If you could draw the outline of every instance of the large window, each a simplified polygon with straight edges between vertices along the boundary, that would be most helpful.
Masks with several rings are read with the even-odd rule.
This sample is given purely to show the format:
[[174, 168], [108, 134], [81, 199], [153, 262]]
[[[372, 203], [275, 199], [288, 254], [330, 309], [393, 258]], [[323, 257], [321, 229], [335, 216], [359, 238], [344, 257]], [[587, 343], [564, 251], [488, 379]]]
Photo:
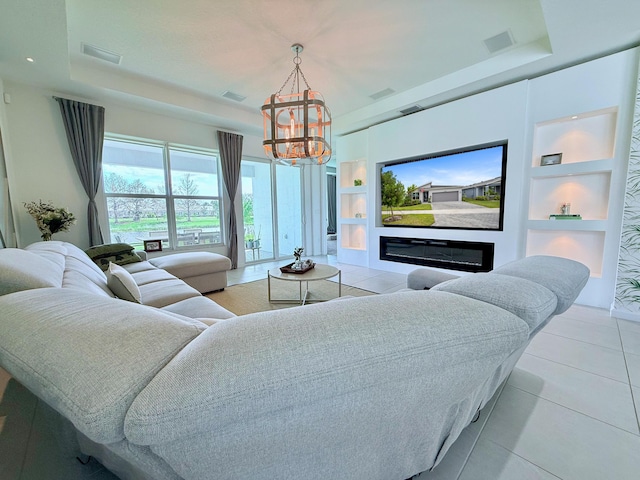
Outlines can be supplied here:
[[144, 240], [162, 240], [163, 248], [180, 248], [223, 243], [221, 213], [220, 182], [218, 157], [214, 152], [176, 146], [164, 143], [143, 142], [124, 139], [107, 137], [104, 142], [103, 155], [103, 181], [108, 211], [111, 242], [125, 242], [142, 249]]

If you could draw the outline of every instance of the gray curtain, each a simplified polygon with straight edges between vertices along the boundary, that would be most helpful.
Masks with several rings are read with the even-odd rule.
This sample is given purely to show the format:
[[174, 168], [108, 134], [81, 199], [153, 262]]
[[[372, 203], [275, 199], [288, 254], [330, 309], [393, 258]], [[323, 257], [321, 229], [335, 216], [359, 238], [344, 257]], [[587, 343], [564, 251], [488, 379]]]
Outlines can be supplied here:
[[222, 171], [225, 189], [230, 200], [230, 211], [228, 223], [229, 241], [228, 249], [229, 253], [229, 257], [232, 263], [232, 269], [236, 269], [238, 260], [238, 236], [234, 202], [240, 178], [243, 138], [243, 136], [226, 132], [217, 131], [217, 135], [220, 152]]
[[337, 210], [336, 183], [336, 175], [327, 175], [327, 189], [328, 211], [328, 217], [327, 234], [335, 234], [337, 230]]
[[54, 97], [59, 104], [72, 157], [79, 177], [89, 200], [87, 212], [88, 218], [89, 241], [91, 246], [103, 244], [104, 242], [98, 219], [98, 212], [95, 200], [102, 174], [102, 152], [104, 137], [104, 107], [84, 103], [62, 98]]

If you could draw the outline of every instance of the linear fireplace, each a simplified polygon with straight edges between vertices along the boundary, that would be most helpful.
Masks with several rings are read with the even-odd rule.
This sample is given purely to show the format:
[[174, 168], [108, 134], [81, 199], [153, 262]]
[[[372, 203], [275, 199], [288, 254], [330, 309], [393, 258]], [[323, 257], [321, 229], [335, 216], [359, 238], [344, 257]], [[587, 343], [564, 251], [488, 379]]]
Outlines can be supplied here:
[[390, 261], [443, 268], [453, 270], [473, 272], [487, 272], [493, 269], [494, 243], [473, 242], [414, 238], [390, 237], [381, 236], [380, 241], [380, 259]]

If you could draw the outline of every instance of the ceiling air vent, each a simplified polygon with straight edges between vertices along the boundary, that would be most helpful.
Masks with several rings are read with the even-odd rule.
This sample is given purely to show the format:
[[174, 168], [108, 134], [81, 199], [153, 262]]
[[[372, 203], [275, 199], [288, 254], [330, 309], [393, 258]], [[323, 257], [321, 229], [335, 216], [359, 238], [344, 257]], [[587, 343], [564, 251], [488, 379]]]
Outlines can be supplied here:
[[404, 115], [408, 115], [419, 111], [422, 110], [422, 107], [418, 105], [414, 105], [414, 106], [409, 107], [399, 111]]
[[89, 56], [118, 65], [120, 65], [122, 59], [122, 55], [117, 54], [93, 45], [82, 43], [82, 53]]
[[233, 100], [237, 102], [241, 102], [245, 100], [246, 98], [247, 97], [227, 90], [221, 95], [225, 98]]
[[484, 43], [490, 54], [493, 54], [506, 49], [514, 45], [515, 43], [510, 31], [506, 29], [506, 31], [484, 40]]
[[396, 91], [391, 88], [387, 88], [371, 95], [370, 96], [371, 99], [377, 100], [381, 98], [389, 95], [395, 92]]

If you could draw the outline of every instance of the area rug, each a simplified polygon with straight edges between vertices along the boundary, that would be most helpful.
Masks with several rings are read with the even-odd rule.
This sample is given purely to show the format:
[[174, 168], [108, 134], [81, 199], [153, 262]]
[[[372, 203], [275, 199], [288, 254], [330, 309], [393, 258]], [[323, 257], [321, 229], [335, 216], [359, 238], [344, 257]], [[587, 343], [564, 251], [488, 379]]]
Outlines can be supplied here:
[[[233, 313], [238, 315], [299, 306], [295, 301], [284, 304], [280, 303], [274, 304], [268, 302], [268, 288], [267, 279], [229, 286], [224, 291], [211, 293], [206, 296]], [[337, 298], [338, 294], [338, 283], [326, 280], [309, 282], [309, 293], [308, 298], [312, 300]], [[271, 280], [271, 293], [272, 299], [297, 299], [299, 295], [298, 282]], [[375, 293], [342, 284], [342, 296], [362, 296], [375, 295]]]

